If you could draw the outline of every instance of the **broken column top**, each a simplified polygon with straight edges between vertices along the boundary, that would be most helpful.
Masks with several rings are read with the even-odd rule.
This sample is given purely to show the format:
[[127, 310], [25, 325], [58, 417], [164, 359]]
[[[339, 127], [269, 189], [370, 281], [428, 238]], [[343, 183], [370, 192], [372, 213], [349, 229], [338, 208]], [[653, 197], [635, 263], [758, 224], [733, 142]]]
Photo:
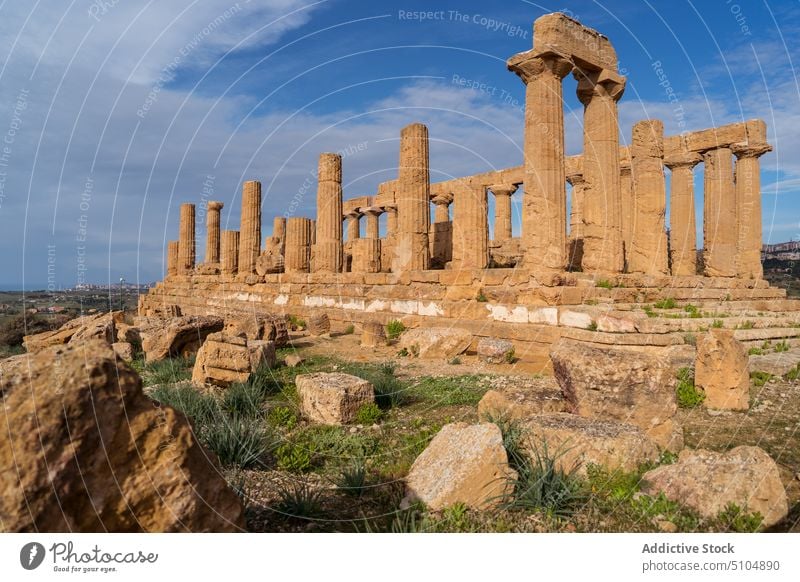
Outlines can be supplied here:
[[512, 56], [508, 61], [508, 68], [516, 73], [523, 62], [546, 55], [558, 55], [580, 67], [585, 69], [618, 71], [618, 62], [616, 52], [607, 37], [562, 13], [557, 12], [542, 16], [534, 22], [533, 33], [533, 49]]

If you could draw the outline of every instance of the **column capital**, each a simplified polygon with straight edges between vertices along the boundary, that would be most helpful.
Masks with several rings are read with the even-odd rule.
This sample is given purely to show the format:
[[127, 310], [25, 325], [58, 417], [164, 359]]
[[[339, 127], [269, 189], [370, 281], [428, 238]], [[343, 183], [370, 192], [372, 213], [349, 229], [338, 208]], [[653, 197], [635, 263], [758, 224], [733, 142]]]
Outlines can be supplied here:
[[594, 71], [577, 68], [573, 71], [573, 75], [578, 82], [577, 95], [580, 101], [585, 105], [595, 97], [601, 97], [610, 98], [618, 102], [624, 92], [626, 84], [626, 78], [613, 71], [606, 69]]
[[222, 209], [224, 207], [224, 203], [220, 201], [209, 201], [207, 204], [207, 209], [210, 210], [214, 210], [218, 211]]
[[363, 207], [360, 209], [363, 214], [370, 216], [379, 216], [385, 212], [385, 208], [378, 206], [371, 206], [369, 207]]
[[448, 205], [452, 203], [454, 196], [452, 192], [448, 192], [446, 193], [441, 193], [434, 196], [431, 200], [434, 205]]
[[576, 173], [571, 173], [566, 175], [566, 180], [570, 185], [574, 187], [581, 184], [585, 183], [585, 179], [582, 173], [578, 172], [574, 172]]
[[511, 196], [516, 192], [518, 188], [517, 184], [508, 183], [506, 184], [500, 184], [490, 185], [489, 188], [495, 196]]
[[343, 215], [347, 218], [353, 220], [360, 218], [362, 214], [360, 208], [354, 208], [348, 211]]
[[695, 152], [686, 151], [676, 154], [668, 155], [664, 157], [664, 165], [671, 170], [686, 167], [691, 169], [699, 163], [703, 161], [703, 156]]
[[632, 171], [632, 162], [629, 160], [620, 160], [620, 174], [630, 174]]
[[766, 153], [772, 151], [772, 146], [766, 143], [756, 144], [749, 144], [744, 143], [740, 144], [734, 144], [729, 147], [735, 156], [736, 155], [737, 159], [748, 158], [757, 158]]
[[562, 80], [574, 67], [574, 64], [564, 56], [556, 53], [537, 53], [533, 50], [529, 50], [515, 55], [508, 59], [507, 64], [508, 69], [518, 75], [526, 85], [532, 80], [544, 74], [549, 74]]

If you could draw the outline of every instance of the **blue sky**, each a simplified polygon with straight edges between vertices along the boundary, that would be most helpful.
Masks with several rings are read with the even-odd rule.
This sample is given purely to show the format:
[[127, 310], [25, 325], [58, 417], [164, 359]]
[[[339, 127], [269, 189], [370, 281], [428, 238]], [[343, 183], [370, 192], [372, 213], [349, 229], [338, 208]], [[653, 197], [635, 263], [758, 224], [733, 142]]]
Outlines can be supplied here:
[[[621, 140], [628, 141], [633, 122], [649, 117], [663, 119], [668, 135], [758, 117], [765, 119], [774, 151], [762, 158], [764, 241], [800, 239], [800, 84], [795, 66], [800, 65], [800, 10], [796, 2], [672, 1], [481, 2], [245, 1], [44, 0], [0, 3], [0, 156], [0, 223], [4, 251], [0, 257], [0, 287], [67, 287], [79, 282], [153, 281], [162, 278], [164, 241], [176, 238], [179, 203], [223, 200], [223, 228], [238, 228], [240, 183], [251, 178], [263, 181], [264, 233], [269, 234], [272, 216], [288, 212], [313, 215], [316, 159], [321, 151], [344, 151], [345, 197], [373, 194], [378, 183], [395, 177], [399, 128], [415, 120], [430, 128], [433, 181], [521, 164], [523, 84], [504, 67], [507, 57], [532, 47], [532, 21], [546, 12], [563, 11], [610, 37], [629, 83], [620, 105]], [[575, 95], [575, 80], [567, 78], [564, 89], [568, 152], [580, 154], [582, 109]], [[198, 255], [203, 256], [203, 216], [199, 210]], [[653, 72], [659, 62], [666, 78]]]

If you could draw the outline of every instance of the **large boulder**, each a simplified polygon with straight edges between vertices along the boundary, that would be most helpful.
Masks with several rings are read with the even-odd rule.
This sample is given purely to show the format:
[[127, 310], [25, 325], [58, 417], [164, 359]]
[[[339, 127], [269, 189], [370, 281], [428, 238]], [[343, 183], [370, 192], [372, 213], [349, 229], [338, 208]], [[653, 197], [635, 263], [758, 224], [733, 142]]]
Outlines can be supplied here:
[[782, 520], [788, 513], [787, 496], [776, 464], [766, 452], [756, 446], [740, 446], [724, 453], [719, 453], [701, 449], [693, 450], [686, 449], [680, 453], [677, 463], [659, 467], [644, 474], [642, 491], [651, 495], [662, 493], [668, 498], [692, 509], [707, 519], [715, 517], [732, 503], [749, 512], [758, 512], [763, 518], [763, 526], [768, 527]]
[[244, 527], [243, 510], [239, 497], [225, 484], [215, 455], [196, 441], [187, 418], [167, 405], [156, 406], [143, 392], [139, 376], [118, 359], [104, 341], [91, 340], [80, 344], [50, 348], [25, 356], [25, 360], [0, 381], [0, 392], [5, 404], [0, 413], [6, 437], [0, 439], [0, 529], [11, 532], [118, 532], [237, 531]]
[[312, 314], [307, 319], [307, 329], [310, 334], [314, 336], [321, 336], [330, 333], [331, 327], [329, 316], [325, 313], [321, 313], [319, 314]]
[[566, 403], [559, 388], [551, 378], [529, 380], [525, 383], [512, 381], [505, 385], [496, 387], [487, 391], [478, 404], [478, 412], [479, 418], [489, 420], [505, 419], [516, 420], [523, 419], [533, 415], [561, 412], [565, 411]]
[[662, 448], [677, 451], [683, 447], [682, 431], [674, 418], [677, 412], [676, 389], [676, 375], [669, 353], [650, 354], [631, 350], [595, 347], [578, 341], [562, 339], [553, 346], [550, 354], [556, 378], [569, 405], [569, 411], [582, 416], [630, 423], [639, 427]]
[[586, 418], [566, 413], [535, 415], [522, 420], [522, 426], [525, 433], [524, 447], [531, 458], [546, 451], [548, 455], [555, 458], [558, 466], [565, 471], [575, 470], [580, 474], [585, 474], [589, 465], [596, 465], [611, 470], [634, 471], [644, 463], [657, 460], [659, 456], [658, 446], [637, 427], [630, 424]]
[[507, 340], [495, 338], [482, 338], [478, 341], [477, 348], [477, 353], [479, 358], [483, 361], [494, 364], [503, 363], [511, 363], [514, 357], [515, 349], [513, 343]]
[[466, 351], [472, 342], [473, 336], [467, 330], [456, 328], [434, 327], [430, 328], [419, 328], [408, 330], [400, 337], [399, 348], [404, 349], [410, 354], [423, 358], [430, 358], [447, 359], [452, 358]]
[[243, 383], [248, 381], [252, 373], [264, 365], [274, 367], [276, 359], [274, 342], [260, 340], [248, 340], [242, 336], [233, 336], [221, 331], [208, 335], [205, 341], [198, 351], [192, 374], [192, 381], [195, 385], [202, 386], [206, 384], [213, 384], [218, 386], [227, 387], [234, 383]]
[[372, 384], [366, 380], [355, 376], [343, 373], [314, 373], [297, 375], [295, 379], [298, 394], [300, 398], [300, 411], [309, 421], [324, 424], [337, 425], [349, 423], [354, 420], [358, 411], [363, 405], [374, 402], [374, 389]]
[[226, 318], [224, 330], [228, 335], [240, 335], [244, 334], [248, 340], [263, 340], [275, 342], [276, 347], [282, 347], [288, 344], [289, 338], [287, 322], [285, 317], [276, 315], [255, 314], [251, 315], [242, 315]]
[[361, 339], [361, 346], [368, 347], [376, 347], [386, 345], [387, 340], [384, 326], [382, 323], [375, 321], [370, 321], [363, 324]]
[[732, 330], [720, 329], [712, 329], [698, 338], [695, 368], [695, 386], [705, 392], [704, 404], [708, 409], [723, 410], [747, 410], [749, 406], [749, 390], [750, 386], [748, 354], [742, 343], [735, 339]]
[[147, 362], [158, 361], [173, 356], [188, 356], [196, 353], [209, 334], [222, 331], [224, 323], [222, 318], [214, 316], [183, 316], [177, 318], [165, 320], [158, 319], [150, 320], [150, 325], [140, 330], [142, 338], [142, 347], [145, 353]]
[[93, 339], [99, 339], [110, 345], [116, 341], [116, 325], [123, 323], [124, 315], [120, 310], [94, 315], [88, 315], [76, 318], [69, 321], [57, 330], [49, 331], [23, 337], [23, 344], [28, 352], [35, 352], [48, 347], [80, 342]]
[[471, 425], [464, 423], [455, 423], [444, 426], [414, 462], [406, 479], [406, 502], [421, 501], [430, 509], [439, 510], [457, 503], [463, 503], [469, 507], [482, 509], [497, 505], [505, 495], [511, 492], [516, 474], [509, 466], [502, 435], [497, 425], [490, 423]]

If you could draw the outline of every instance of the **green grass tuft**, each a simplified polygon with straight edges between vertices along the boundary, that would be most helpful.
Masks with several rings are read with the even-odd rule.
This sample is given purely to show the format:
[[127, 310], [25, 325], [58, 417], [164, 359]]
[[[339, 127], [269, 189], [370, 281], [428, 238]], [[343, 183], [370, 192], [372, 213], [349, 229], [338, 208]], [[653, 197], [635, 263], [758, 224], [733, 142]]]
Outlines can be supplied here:
[[397, 339], [406, 329], [405, 325], [399, 320], [391, 320], [386, 324], [387, 339], [392, 340]]
[[676, 394], [678, 406], [682, 408], [694, 408], [702, 404], [706, 396], [704, 392], [696, 387], [694, 383], [694, 371], [690, 368], [681, 368], [678, 372], [677, 376], [678, 380], [678, 384], [676, 390]]
[[667, 297], [655, 303], [654, 302], [654, 307], [660, 309], [673, 309], [677, 306], [675, 299], [671, 297]]

